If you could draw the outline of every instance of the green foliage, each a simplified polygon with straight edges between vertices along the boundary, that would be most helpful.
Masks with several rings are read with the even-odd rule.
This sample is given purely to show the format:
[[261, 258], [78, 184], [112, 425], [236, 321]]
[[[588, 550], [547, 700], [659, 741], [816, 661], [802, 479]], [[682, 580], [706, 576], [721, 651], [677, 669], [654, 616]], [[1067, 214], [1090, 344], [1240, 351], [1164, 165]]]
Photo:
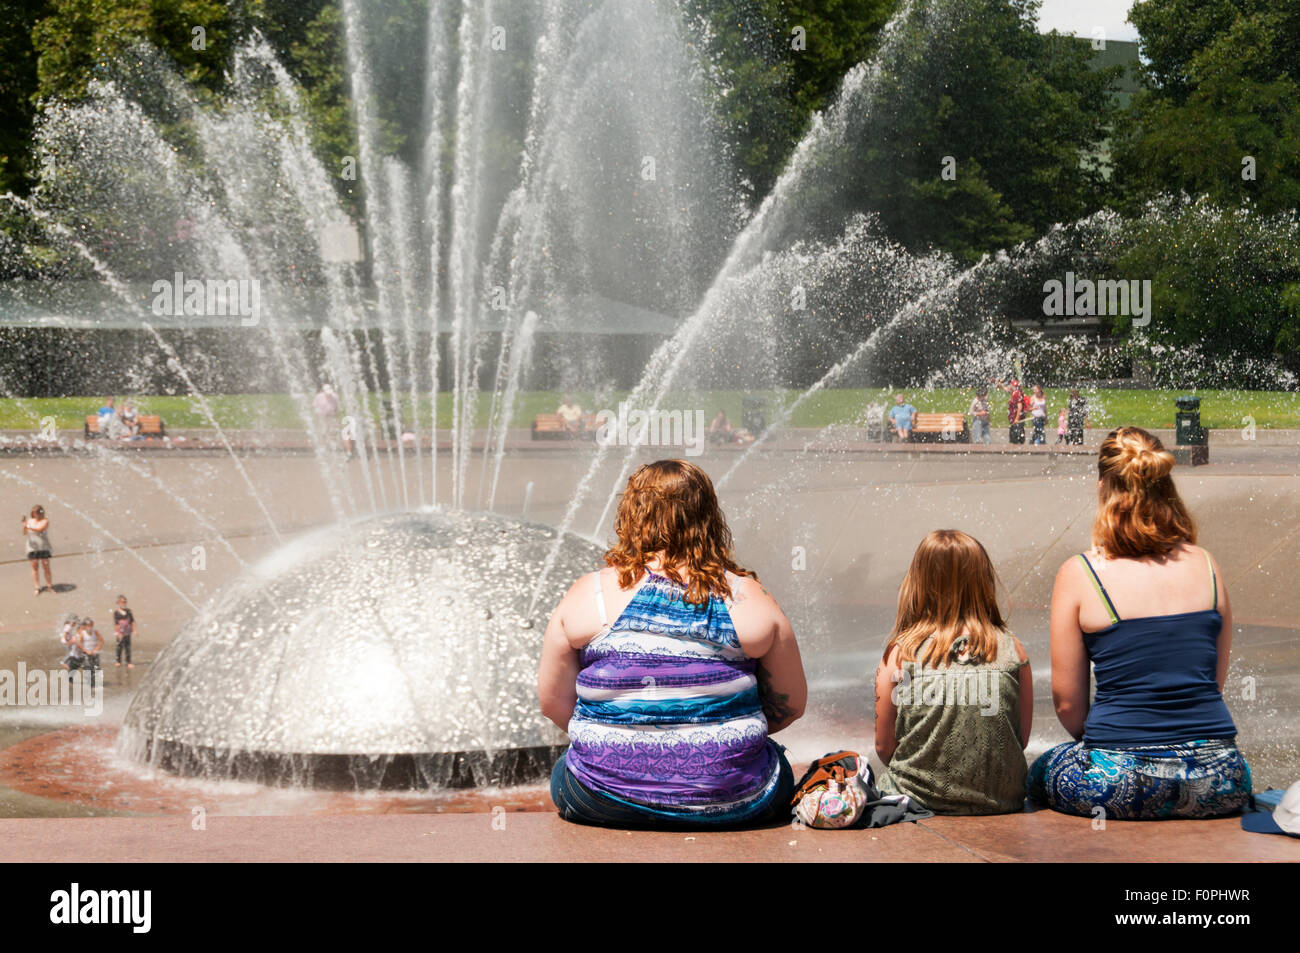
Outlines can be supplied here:
[[[1211, 357], [1233, 355], [1264, 360], [1276, 358], [1293, 370], [1300, 368], [1300, 222], [1294, 212], [1265, 216], [1202, 201], [1194, 204], [1165, 203], [1126, 223], [1115, 262], [1116, 272], [1129, 278], [1151, 279], [1153, 310], [1147, 336], [1175, 348], [1195, 346]], [[1129, 318], [1119, 318], [1115, 330], [1127, 330]]]
[[[1149, 61], [1144, 75], [1148, 88], [1136, 97], [1117, 149], [1117, 162], [1131, 208], [1153, 194], [1178, 191], [1207, 196], [1221, 205], [1249, 202], [1265, 213], [1300, 206], [1300, 7], [1291, 0], [1150, 0], [1136, 6], [1130, 16], [1142, 35], [1143, 52]], [[1253, 165], [1253, 179], [1242, 162]]]
[[[939, 247], [968, 259], [1044, 231], [1051, 224], [1080, 217], [1098, 206], [1105, 187], [1103, 173], [1083, 158], [1102, 143], [1115, 111], [1108, 91], [1119, 72], [1089, 69], [1087, 45], [1074, 39], [1036, 31], [1037, 0], [972, 0], [937, 12], [926, 11], [909, 22], [908, 52], [885, 79], [880, 110], [884, 122], [863, 144], [864, 160], [859, 176], [881, 209], [890, 234], [914, 249]], [[943, 177], [955, 167], [955, 178]]]
[[[769, 19], [776, 28], [776, 35], [790, 53], [793, 99], [797, 109], [806, 114], [826, 107], [849, 68], [867, 59], [875, 46], [877, 36], [899, 5], [893, 0], [765, 0]], [[795, 51], [793, 31], [797, 26], [805, 30], [805, 49]]]
[[[237, 10], [218, 0], [49, 0], [46, 15], [36, 24], [31, 38], [38, 55], [36, 96], [75, 99], [84, 95], [91, 77], [143, 38], [178, 64], [187, 80], [215, 92], [220, 89]], [[199, 42], [192, 31], [199, 27], [203, 28], [202, 49], [194, 49]]]
[[[287, 45], [289, 70], [302, 87], [316, 149], [326, 169], [339, 173], [346, 156], [358, 156], [357, 137], [347, 93], [341, 15], [337, 4], [328, 2], [319, 5], [317, 13], [308, 21], [292, 24], [291, 28], [275, 29], [276, 20], [268, 20], [268, 38]], [[360, 196], [357, 180], [339, 178], [340, 193], [355, 211]]]
[[727, 145], [743, 181], [742, 186], [751, 204], [761, 200], [771, 189], [808, 125], [812, 113], [828, 106], [846, 71], [871, 56], [880, 30], [898, 5], [896, 0], [685, 0], [684, 8], [703, 25], [699, 31], [707, 37], [703, 56], [722, 83], [715, 111]]
[[31, 41], [31, 31], [45, 6], [44, 0], [8, 0], [5, 5], [5, 29], [0, 32], [0, 193], [11, 190], [23, 195], [28, 191], [30, 138], [35, 109], [30, 95], [36, 84], [36, 53]]
[[910, 179], [906, 184], [910, 194], [907, 227], [917, 240], [933, 245], [965, 261], [974, 261], [991, 247], [1009, 247], [1032, 237], [1032, 227], [1014, 220], [1015, 212], [988, 182], [977, 160], [971, 159], [954, 181], [937, 178]]

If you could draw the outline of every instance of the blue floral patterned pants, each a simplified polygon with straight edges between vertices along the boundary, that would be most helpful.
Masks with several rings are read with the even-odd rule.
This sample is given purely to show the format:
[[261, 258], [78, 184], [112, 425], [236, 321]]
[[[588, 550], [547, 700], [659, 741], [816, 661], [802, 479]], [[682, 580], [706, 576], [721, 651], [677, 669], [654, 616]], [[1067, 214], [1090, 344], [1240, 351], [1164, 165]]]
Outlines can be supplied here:
[[1059, 812], [1082, 816], [1098, 816], [1098, 807], [1107, 819], [1132, 820], [1217, 817], [1240, 811], [1248, 802], [1252, 789], [1250, 768], [1232, 740], [1202, 740], [1170, 746], [1121, 749], [1088, 748], [1081, 742], [1058, 745], [1041, 755], [1030, 768], [1027, 783], [1029, 799]]

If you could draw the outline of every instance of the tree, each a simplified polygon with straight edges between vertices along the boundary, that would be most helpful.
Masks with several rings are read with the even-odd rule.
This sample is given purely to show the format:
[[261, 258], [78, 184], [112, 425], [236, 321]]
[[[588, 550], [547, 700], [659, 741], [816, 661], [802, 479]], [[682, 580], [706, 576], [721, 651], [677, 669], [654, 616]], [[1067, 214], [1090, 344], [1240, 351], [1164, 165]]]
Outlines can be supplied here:
[[[867, 59], [875, 47], [879, 33], [900, 5], [894, 0], [766, 0], [767, 16], [774, 27], [776, 39], [790, 51], [793, 98], [796, 107], [805, 114], [824, 108], [833, 96], [848, 69], [854, 65]], [[796, 28], [804, 31], [802, 49], [796, 41]]]
[[[283, 43], [288, 42], [288, 69], [302, 88], [316, 150], [327, 169], [340, 169], [345, 156], [357, 156], [358, 151], [350, 101], [347, 93], [340, 12], [336, 4], [325, 2], [315, 16], [296, 30], [267, 32]], [[339, 177], [338, 181], [352, 207], [360, 200], [355, 180], [346, 180]]]
[[[1176, 349], [1196, 349], [1211, 357], [1281, 361], [1293, 370], [1300, 369], [1300, 217], [1293, 211], [1267, 216], [1237, 207], [1222, 207], [1204, 199], [1194, 202], [1165, 199], [1152, 204], [1143, 216], [1126, 221], [1116, 248], [1115, 273], [1152, 281], [1152, 321], [1146, 332], [1151, 339]], [[1127, 331], [1131, 318], [1118, 317], [1112, 330]]]
[[229, 42], [240, 11], [217, 0], [49, 0], [48, 13], [37, 22], [31, 37], [37, 56], [37, 96], [75, 99], [84, 95], [90, 79], [142, 39], [172, 58], [190, 82], [214, 92], [222, 86], [223, 70], [229, 54]]
[[896, 0], [686, 0], [684, 7], [704, 41], [702, 51], [710, 72], [719, 79], [715, 113], [747, 200], [754, 205], [770, 191], [808, 125], [811, 114], [830, 104], [846, 71], [871, 56], [880, 31], [898, 5]]
[[23, 195], [28, 189], [30, 139], [35, 109], [31, 96], [36, 87], [37, 59], [31, 40], [31, 30], [45, 7], [44, 0], [11, 0], [6, 4], [8, 24], [0, 37], [0, 193], [11, 190]]
[[1248, 202], [1266, 214], [1300, 205], [1300, 7], [1290, 0], [1211, 0], [1151, 0], [1135, 6], [1130, 16], [1141, 33], [1147, 89], [1136, 96], [1115, 153], [1129, 208], [1136, 208], [1152, 195], [1165, 192], [1205, 195], [1222, 205]]
[[1073, 37], [1037, 33], [1038, 0], [942, 0], [916, 6], [885, 56], [878, 84], [861, 106], [847, 146], [815, 217], [830, 221], [856, 209], [879, 211], [891, 236], [914, 251], [941, 247], [970, 262], [981, 254], [1044, 232], [1052, 224], [1079, 218], [1101, 205], [1108, 190], [1102, 169], [1091, 159], [1107, 136], [1116, 108], [1109, 93], [1120, 69], [1091, 69], [1089, 46]]

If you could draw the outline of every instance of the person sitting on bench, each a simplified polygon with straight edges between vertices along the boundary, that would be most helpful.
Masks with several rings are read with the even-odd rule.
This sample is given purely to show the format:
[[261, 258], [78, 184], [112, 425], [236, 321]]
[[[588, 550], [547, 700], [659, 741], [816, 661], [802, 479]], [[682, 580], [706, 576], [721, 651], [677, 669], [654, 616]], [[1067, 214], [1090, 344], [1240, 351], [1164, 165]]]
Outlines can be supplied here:
[[904, 396], [900, 393], [895, 395], [895, 406], [890, 409], [888, 417], [891, 428], [900, 441], [908, 441], [915, 426], [917, 414], [917, 409], [909, 403], [905, 402]]
[[723, 410], [719, 410], [710, 425], [708, 433], [708, 440], [713, 443], [731, 443], [736, 441], [737, 433], [730, 423], [729, 419]]
[[133, 438], [139, 435], [141, 427], [139, 412], [133, 400], [127, 399], [124, 403], [120, 413], [121, 435], [123, 439]]
[[103, 405], [97, 412], [99, 435], [105, 438], [116, 438], [120, 427], [116, 409], [114, 397], [108, 397]]
[[563, 420], [566, 430], [574, 434], [579, 433], [583, 429], [582, 420], [583, 413], [581, 407], [574, 403], [569, 395], [564, 395], [562, 404], [557, 408], [556, 412]]

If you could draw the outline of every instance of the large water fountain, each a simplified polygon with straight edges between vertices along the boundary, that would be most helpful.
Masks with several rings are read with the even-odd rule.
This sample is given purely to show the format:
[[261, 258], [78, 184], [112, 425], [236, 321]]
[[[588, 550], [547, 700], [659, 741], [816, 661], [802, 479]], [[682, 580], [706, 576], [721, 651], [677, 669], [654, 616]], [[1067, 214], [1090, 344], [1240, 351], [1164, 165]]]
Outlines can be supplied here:
[[[600, 548], [569, 532], [468, 510], [494, 506], [508, 429], [536, 333], [581, 329], [607, 301], [632, 302], [646, 314], [683, 314], [699, 299], [736, 226], [701, 91], [700, 64], [690, 59], [673, 3], [548, 1], [531, 8], [495, 3], [430, 3], [413, 159], [382, 154], [378, 69], [394, 69], [362, 3], [343, 0], [346, 54], [359, 150], [348, 170], [327, 169], [317, 157], [300, 93], [268, 45], [255, 35], [232, 56], [227, 107], [210, 110], [157, 54], [142, 46], [122, 76], [93, 84], [88, 102], [52, 109], [39, 134], [47, 172], [35, 197], [21, 206], [52, 241], [74, 252], [154, 341], [233, 457], [209, 402], [167, 334], [177, 315], [159, 316], [150, 275], [257, 282], [261, 312], [247, 319], [250, 361], [272, 367], [289, 388], [313, 445], [338, 524], [290, 544], [255, 565], [199, 611], [159, 658], [126, 715], [118, 749], [136, 761], [186, 775], [343, 787], [455, 786], [539, 779], [564, 738], [535, 711], [535, 658], [546, 615], [574, 576], [599, 564]], [[309, 403], [321, 379], [335, 383], [360, 454], [360, 492]], [[451, 484], [439, 483], [437, 414], [450, 390]], [[497, 368], [486, 432], [472, 444], [484, 365]], [[530, 62], [525, 104], [500, 64], [522, 46]], [[360, 183], [364, 221], [354, 223], [339, 196], [350, 171]], [[281, 535], [250, 474], [236, 459], [237, 470], [274, 536]], [[170, 121], [191, 130], [193, 153], [185, 157], [167, 140]], [[426, 439], [385, 442], [400, 417]], [[319, 332], [319, 351], [309, 352], [300, 335], [306, 314]], [[514, 166], [501, 170], [501, 142], [520, 143]], [[439, 364], [438, 334], [450, 331], [448, 368]], [[466, 495], [472, 461], [479, 465], [478, 498]], [[394, 392], [372, 412], [373, 389]], [[347, 249], [359, 224], [365, 249]]]
[[[159, 658], [126, 714], [119, 749], [135, 761], [184, 774], [330, 786], [449, 786], [540, 778], [562, 739], [534, 710], [535, 659], [545, 617], [573, 577], [596, 566], [616, 495], [642, 449], [602, 445], [585, 454], [553, 527], [499, 514], [509, 437], [541, 333], [574, 334], [606, 319], [614, 304], [668, 321], [675, 331], [651, 356], [627, 402], [640, 408], [696, 406], [693, 388], [743, 387], [773, 391], [788, 382], [791, 354], [815, 352], [814, 380], [775, 409], [772, 430], [716, 473], [720, 489], [743, 477], [759, 486], [730, 513], [734, 523], [789, 517], [785, 472], [759, 473], [765, 440], [823, 390], [861, 383], [904, 354], [935, 380], [984, 378], [1008, 357], [988, 344], [989, 288], [1083, 236], [1100, 246], [1114, 226], [1105, 214], [965, 269], [943, 254], [915, 254], [888, 240], [872, 214], [836, 209], [837, 155], [875, 133], [881, 85], [924, 54], [916, 46], [963, 12], [959, 2], [906, 3], [882, 33], [877, 54], [848, 73], [832, 106], [815, 118], [775, 186], [751, 214], [741, 207], [705, 101], [713, 76], [670, 0], [547, 0], [534, 4], [431, 0], [419, 65], [390, 59], [379, 5], [342, 0], [346, 59], [359, 150], [348, 169], [328, 168], [319, 158], [303, 98], [270, 46], [255, 36], [232, 53], [226, 103], [213, 109], [150, 49], [117, 79], [95, 83], [86, 102], [51, 107], [39, 132], [43, 180], [30, 201], [16, 202], [48, 243], [70, 252], [157, 349], [224, 447], [265, 531], [282, 536], [254, 475], [226, 439], [193, 361], [177, 350], [175, 317], [156, 314], [152, 281], [175, 276], [258, 281], [262, 308], [243, 359], [283, 382], [311, 444], [334, 524], [273, 551], [200, 609]], [[358, 463], [346, 462], [311, 406], [320, 381], [333, 382], [357, 441]], [[417, 103], [402, 150], [388, 149], [382, 95], [400, 73]], [[576, 336], [559, 377], [601, 385], [609, 375]], [[829, 624], [815, 607], [798, 618], [801, 634]], [[362, 196], [355, 208], [339, 197], [350, 170]], [[393, 441], [398, 415], [418, 439]], [[438, 438], [451, 441], [440, 467]], [[795, 300], [813, 302], [811, 322]]]

